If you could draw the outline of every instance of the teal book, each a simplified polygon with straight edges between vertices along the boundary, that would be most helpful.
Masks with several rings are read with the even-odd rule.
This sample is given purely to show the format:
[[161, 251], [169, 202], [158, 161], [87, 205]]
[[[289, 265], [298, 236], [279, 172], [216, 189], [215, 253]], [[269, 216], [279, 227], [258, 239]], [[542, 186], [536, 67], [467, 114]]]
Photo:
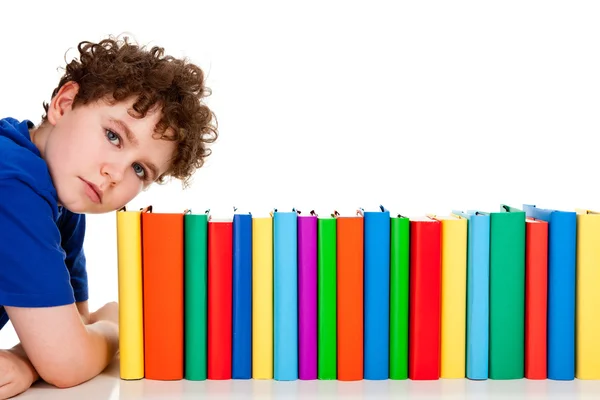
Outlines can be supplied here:
[[502, 204], [498, 212], [481, 213], [490, 216], [490, 247], [489, 344], [489, 378], [499, 380], [524, 378], [525, 308], [525, 283], [526, 215], [524, 211], [507, 205]]
[[184, 268], [185, 278], [184, 282], [185, 344], [185, 380], [207, 380], [207, 239], [208, 211], [202, 214], [195, 214], [187, 209], [184, 216]]

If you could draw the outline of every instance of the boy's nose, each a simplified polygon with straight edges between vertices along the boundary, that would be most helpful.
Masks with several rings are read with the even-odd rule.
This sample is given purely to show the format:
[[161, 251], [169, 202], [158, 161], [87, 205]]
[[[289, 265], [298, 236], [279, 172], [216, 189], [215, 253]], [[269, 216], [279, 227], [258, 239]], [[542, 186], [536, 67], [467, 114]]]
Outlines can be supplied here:
[[122, 180], [124, 175], [124, 167], [116, 164], [105, 164], [102, 169], [101, 173], [108, 179], [111, 186], [114, 185]]

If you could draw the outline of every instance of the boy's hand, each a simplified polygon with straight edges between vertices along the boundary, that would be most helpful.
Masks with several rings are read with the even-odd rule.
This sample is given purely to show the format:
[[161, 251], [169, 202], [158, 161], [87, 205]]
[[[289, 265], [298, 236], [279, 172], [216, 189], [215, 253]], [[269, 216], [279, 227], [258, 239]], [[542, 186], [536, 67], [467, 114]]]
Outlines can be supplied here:
[[118, 325], [119, 323], [119, 308], [117, 302], [109, 302], [94, 312], [90, 313], [89, 320], [89, 324], [92, 324], [98, 321], [110, 321]]
[[31, 364], [20, 347], [7, 350], [0, 350], [0, 399], [6, 399], [17, 395], [27, 390], [39, 377], [36, 371]]

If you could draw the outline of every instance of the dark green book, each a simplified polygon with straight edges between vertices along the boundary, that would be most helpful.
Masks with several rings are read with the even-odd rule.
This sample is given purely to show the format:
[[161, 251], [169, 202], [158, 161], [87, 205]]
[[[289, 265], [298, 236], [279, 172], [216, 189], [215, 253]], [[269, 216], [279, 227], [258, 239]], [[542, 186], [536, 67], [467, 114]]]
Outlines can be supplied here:
[[409, 218], [398, 215], [390, 219], [390, 334], [390, 379], [401, 380], [408, 378], [408, 360], [409, 296], [409, 255], [410, 241]]
[[524, 378], [525, 298], [525, 249], [526, 215], [524, 211], [505, 205], [501, 205], [501, 212], [490, 212], [490, 275], [489, 316], [490, 320], [489, 331], [489, 379], [519, 379]]
[[337, 232], [335, 217], [318, 217], [318, 224], [318, 285], [318, 345], [318, 380], [335, 380], [337, 376], [337, 307], [336, 302], [337, 277], [336, 236]]
[[184, 373], [187, 380], [206, 380], [207, 376], [207, 231], [208, 213], [202, 214], [192, 214], [188, 212], [184, 217], [184, 287], [185, 357]]

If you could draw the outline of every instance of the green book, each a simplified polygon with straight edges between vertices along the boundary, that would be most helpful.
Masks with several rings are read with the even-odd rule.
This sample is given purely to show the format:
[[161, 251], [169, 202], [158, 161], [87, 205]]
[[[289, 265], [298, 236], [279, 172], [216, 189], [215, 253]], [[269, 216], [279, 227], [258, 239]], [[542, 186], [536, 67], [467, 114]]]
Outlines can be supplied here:
[[489, 331], [489, 379], [519, 379], [524, 378], [525, 300], [525, 249], [526, 215], [524, 211], [505, 205], [501, 205], [501, 212], [490, 212], [490, 275], [489, 316], [490, 320]]
[[202, 214], [192, 214], [187, 211], [184, 217], [184, 315], [185, 326], [184, 330], [185, 336], [184, 342], [185, 348], [185, 379], [190, 380], [206, 380], [207, 376], [207, 233], [208, 213]]
[[318, 380], [335, 380], [337, 376], [337, 320], [336, 291], [337, 287], [336, 226], [336, 220], [332, 217], [318, 217], [318, 266], [318, 345]]
[[409, 304], [409, 255], [410, 243], [409, 218], [398, 215], [390, 219], [390, 316], [390, 379], [401, 380], [408, 378], [408, 352]]

